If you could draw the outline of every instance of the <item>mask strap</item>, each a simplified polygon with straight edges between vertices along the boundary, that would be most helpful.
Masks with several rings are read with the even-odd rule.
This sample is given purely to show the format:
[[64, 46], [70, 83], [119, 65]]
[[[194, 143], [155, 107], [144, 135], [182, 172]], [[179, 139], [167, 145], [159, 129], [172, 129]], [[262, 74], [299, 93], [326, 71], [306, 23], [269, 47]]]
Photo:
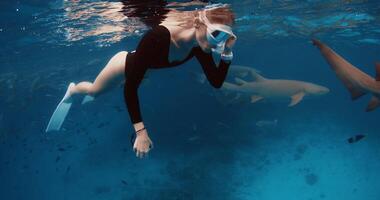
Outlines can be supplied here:
[[232, 32], [231, 27], [223, 24], [211, 24], [206, 15], [206, 10], [204, 10], [200, 12], [198, 17], [200, 21], [202, 21], [207, 27], [207, 28], [212, 30], [213, 31], [217, 30], [220, 31], [224, 32], [228, 34], [232, 37], [236, 38], [235, 34]]

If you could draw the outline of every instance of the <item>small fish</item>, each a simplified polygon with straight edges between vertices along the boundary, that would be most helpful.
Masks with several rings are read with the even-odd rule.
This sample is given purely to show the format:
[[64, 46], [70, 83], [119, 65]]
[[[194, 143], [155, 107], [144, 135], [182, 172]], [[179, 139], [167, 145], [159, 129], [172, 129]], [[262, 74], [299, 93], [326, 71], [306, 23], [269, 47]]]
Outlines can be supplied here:
[[193, 128], [192, 126], [193, 131], [197, 131], [197, 125], [195, 124], [193, 124]]
[[100, 123], [97, 127], [97, 128], [101, 128], [105, 126], [105, 123], [101, 122], [103, 123]]
[[66, 174], [69, 173], [70, 169], [71, 171], [71, 166], [69, 165], [66, 169]]
[[355, 143], [359, 141], [365, 137], [367, 136], [363, 135], [359, 134], [359, 135], [354, 136], [348, 139], [348, 142], [351, 143]]
[[62, 158], [60, 156], [57, 156], [55, 162], [57, 162]]
[[87, 66], [95, 65], [101, 62], [101, 60], [99, 59], [95, 59], [90, 61], [87, 63]]
[[226, 128], [232, 128], [230, 126], [225, 123], [218, 121], [217, 124]]
[[121, 180], [121, 183], [125, 185], [129, 185], [128, 184], [125, 180]]
[[191, 137], [187, 139], [189, 142], [193, 142], [198, 140], [201, 138], [198, 136], [195, 136]]
[[256, 126], [261, 127], [272, 127], [277, 126], [278, 122], [278, 120], [276, 119], [274, 120], [261, 120], [257, 122], [256, 121]]
[[59, 150], [57, 151], [61, 151], [61, 152], [65, 151], [65, 149], [61, 147], [57, 149]]
[[97, 142], [96, 138], [89, 138], [88, 146], [89, 145], [97, 144]]

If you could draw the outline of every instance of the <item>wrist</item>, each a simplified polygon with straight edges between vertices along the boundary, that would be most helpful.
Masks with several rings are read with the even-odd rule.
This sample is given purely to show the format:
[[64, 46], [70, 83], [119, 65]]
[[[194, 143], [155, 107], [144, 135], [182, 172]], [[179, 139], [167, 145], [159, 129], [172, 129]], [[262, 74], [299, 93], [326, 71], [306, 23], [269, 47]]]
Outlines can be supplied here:
[[230, 52], [223, 52], [221, 55], [221, 59], [224, 61], [231, 61], [233, 59], [233, 55], [232, 51], [228, 51]]
[[142, 129], [136, 131], [136, 136], [147, 135], [147, 131], [146, 128], [142, 128]]
[[145, 128], [144, 124], [142, 123], [144, 122], [139, 122], [137, 123], [136, 123], [133, 125], [136, 133], [138, 131]]

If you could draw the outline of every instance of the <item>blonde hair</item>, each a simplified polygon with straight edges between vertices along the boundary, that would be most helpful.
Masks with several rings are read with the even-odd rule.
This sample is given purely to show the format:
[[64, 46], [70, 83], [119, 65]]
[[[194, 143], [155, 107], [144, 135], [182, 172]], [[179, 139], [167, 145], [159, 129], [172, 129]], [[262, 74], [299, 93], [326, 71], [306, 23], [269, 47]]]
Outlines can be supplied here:
[[206, 15], [206, 16], [211, 23], [215, 23], [222, 24], [230, 26], [234, 24], [235, 16], [231, 9], [227, 6], [222, 6], [224, 7], [220, 7], [209, 9], [203, 9], [199, 10], [187, 11], [169, 10], [171, 11], [166, 14], [166, 17], [163, 23], [178, 26], [190, 28], [195, 26], [194, 25], [195, 21], [199, 18], [200, 12], [201, 12], [205, 11]]
[[222, 6], [224, 7], [219, 7], [210, 9], [206, 9], [206, 16], [211, 23], [214, 23], [227, 25], [231, 26], [233, 25], [235, 20], [235, 16], [231, 9], [230, 10], [229, 6]]

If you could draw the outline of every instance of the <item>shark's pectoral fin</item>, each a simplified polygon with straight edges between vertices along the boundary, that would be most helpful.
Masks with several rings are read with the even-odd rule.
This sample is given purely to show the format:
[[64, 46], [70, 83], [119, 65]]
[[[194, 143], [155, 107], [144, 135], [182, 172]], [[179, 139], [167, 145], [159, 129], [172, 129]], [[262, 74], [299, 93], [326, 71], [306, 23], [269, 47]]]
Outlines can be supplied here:
[[355, 100], [362, 96], [366, 94], [366, 92], [359, 87], [355, 85], [354, 81], [353, 81], [348, 77], [347, 76], [340, 73], [336, 73], [337, 77], [341, 80], [343, 84], [347, 89], [350, 93], [352, 101], [353, 100]]
[[350, 93], [352, 101], [353, 100], [355, 100], [362, 96], [366, 94], [366, 92], [359, 87], [355, 85], [355, 81], [351, 80], [350, 78], [345, 75], [340, 73], [336, 73], [337, 76]]
[[350, 80], [345, 77], [338, 74], [338, 76], [341, 80], [347, 89], [350, 93], [352, 101], [353, 100], [355, 100], [362, 96], [366, 94], [366, 92], [360, 88], [354, 85]]
[[252, 95], [251, 98], [251, 103], [254, 103], [264, 98], [264, 97], [257, 95]]
[[297, 104], [302, 100], [305, 95], [305, 93], [303, 92], [299, 92], [295, 94], [296, 95], [291, 96], [291, 101], [289, 105], [287, 106], [290, 107], [295, 106]]
[[380, 99], [374, 96], [373, 95], [366, 109], [367, 112], [372, 111], [377, 108], [380, 104]]
[[356, 88], [352, 87], [348, 88], [350, 87], [347, 87], [351, 95], [351, 99], [354, 100], [355, 100], [362, 96], [366, 94], [366, 92]]

